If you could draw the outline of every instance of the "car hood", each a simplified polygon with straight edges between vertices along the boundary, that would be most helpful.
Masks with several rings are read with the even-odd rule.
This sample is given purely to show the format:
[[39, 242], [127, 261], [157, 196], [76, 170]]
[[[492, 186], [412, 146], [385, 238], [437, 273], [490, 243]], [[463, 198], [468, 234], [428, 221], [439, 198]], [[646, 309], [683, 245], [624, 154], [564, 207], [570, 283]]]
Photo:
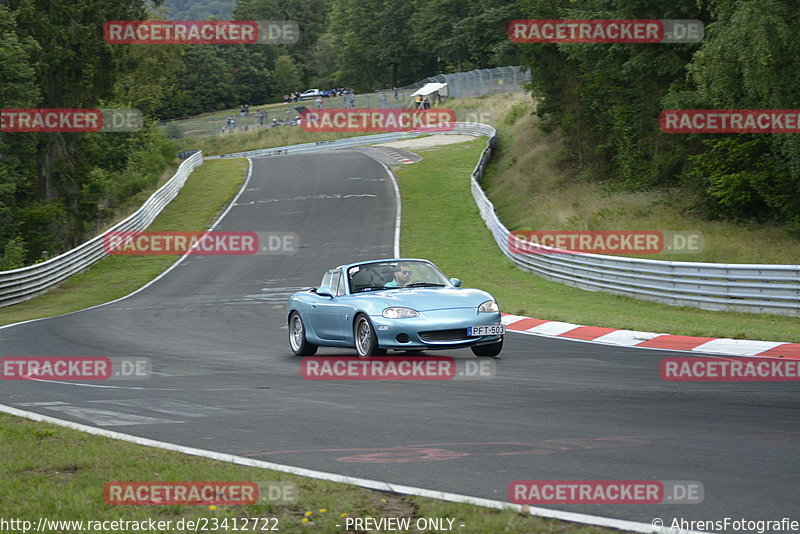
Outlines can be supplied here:
[[490, 294], [482, 290], [466, 288], [435, 288], [430, 287], [426, 288], [404, 288], [388, 290], [375, 295], [385, 302], [386, 307], [393, 306], [409, 307], [421, 311], [427, 311], [457, 308], [476, 308], [482, 303], [493, 298]]

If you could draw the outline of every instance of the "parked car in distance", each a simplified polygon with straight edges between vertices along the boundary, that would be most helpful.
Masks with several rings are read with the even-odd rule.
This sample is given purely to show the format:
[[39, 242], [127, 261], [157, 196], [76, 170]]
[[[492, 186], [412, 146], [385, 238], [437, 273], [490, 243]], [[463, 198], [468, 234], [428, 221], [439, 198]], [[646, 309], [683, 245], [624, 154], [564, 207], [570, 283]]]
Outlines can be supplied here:
[[323, 96], [323, 92], [319, 89], [310, 89], [298, 95], [300, 100], [309, 100], [314, 99], [318, 96]]

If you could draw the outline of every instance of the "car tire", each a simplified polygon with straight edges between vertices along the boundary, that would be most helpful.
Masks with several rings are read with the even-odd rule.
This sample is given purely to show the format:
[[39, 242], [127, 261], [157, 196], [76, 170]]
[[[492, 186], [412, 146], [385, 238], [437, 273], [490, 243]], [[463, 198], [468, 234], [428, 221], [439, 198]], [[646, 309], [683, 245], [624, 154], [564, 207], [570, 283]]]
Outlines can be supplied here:
[[291, 348], [295, 355], [300, 356], [313, 356], [317, 351], [318, 347], [308, 342], [306, 338], [306, 329], [301, 317], [297, 312], [291, 312], [289, 319], [289, 339]]
[[354, 342], [357, 353], [360, 358], [385, 355], [387, 350], [379, 348], [376, 334], [368, 317], [363, 314], [359, 314], [354, 321]]
[[489, 344], [472, 346], [471, 349], [474, 355], [478, 357], [489, 357], [498, 358], [503, 346], [503, 337], [500, 340], [494, 343]]

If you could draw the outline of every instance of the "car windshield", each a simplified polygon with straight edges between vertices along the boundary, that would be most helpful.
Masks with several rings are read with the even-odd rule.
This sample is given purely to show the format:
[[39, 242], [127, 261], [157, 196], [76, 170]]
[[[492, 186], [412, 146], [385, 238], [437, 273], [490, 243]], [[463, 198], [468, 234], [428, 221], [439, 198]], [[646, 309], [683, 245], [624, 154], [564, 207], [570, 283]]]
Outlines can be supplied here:
[[388, 261], [384, 262], [377, 262], [350, 267], [348, 271], [351, 293], [400, 288], [425, 287], [444, 287], [449, 285], [447, 278], [432, 264], [422, 261]]

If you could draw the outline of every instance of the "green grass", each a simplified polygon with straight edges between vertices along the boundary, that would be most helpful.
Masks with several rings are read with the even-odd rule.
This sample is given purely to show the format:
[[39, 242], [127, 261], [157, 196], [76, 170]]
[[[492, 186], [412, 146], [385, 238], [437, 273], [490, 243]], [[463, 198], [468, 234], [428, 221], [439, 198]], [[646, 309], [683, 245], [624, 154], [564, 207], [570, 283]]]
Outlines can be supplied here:
[[[0, 308], [0, 326], [26, 320], [57, 315], [89, 307], [119, 298], [139, 288], [154, 278], [175, 262], [178, 256], [108, 256], [95, 264], [88, 270], [72, 277], [64, 283], [40, 296], [16, 305]], [[239, 189], [246, 175], [247, 161], [243, 159], [207, 161], [193, 172], [176, 198], [165, 208], [147, 230], [152, 231], [201, 231], [206, 229], [218, 216]]]
[[469, 177], [486, 143], [482, 139], [420, 152], [425, 157], [421, 162], [396, 168], [403, 204], [401, 239], [402, 256], [427, 258], [435, 263], [449, 276], [461, 278], [466, 286], [482, 288], [494, 294], [504, 312], [572, 323], [695, 336], [722, 337], [799, 342], [800, 338], [800, 323], [793, 317], [726, 312], [717, 312], [670, 306], [602, 293], [586, 291], [546, 280], [519, 269], [501, 253], [480, 216], [469, 191]]
[[[450, 517], [467, 526], [456, 531], [467, 533], [607, 533], [616, 531], [532, 517], [508, 510], [503, 511], [373, 491], [353, 486], [311, 479], [258, 468], [241, 466], [122, 442], [48, 424], [0, 414], [0, 489], [5, 519], [17, 518], [37, 523], [39, 517], [60, 520], [172, 520], [205, 518], [234, 519], [274, 517], [278, 519], [278, 532], [344, 532], [345, 517]], [[222, 505], [213, 510], [203, 505], [133, 506], [108, 505], [103, 498], [104, 484], [115, 481], [244, 481], [262, 484], [291, 483], [298, 489], [296, 502], [270, 502], [244, 506]], [[174, 534], [174, 530], [144, 530], [140, 532]], [[223, 533], [233, 531], [221, 528], [206, 531]]]

